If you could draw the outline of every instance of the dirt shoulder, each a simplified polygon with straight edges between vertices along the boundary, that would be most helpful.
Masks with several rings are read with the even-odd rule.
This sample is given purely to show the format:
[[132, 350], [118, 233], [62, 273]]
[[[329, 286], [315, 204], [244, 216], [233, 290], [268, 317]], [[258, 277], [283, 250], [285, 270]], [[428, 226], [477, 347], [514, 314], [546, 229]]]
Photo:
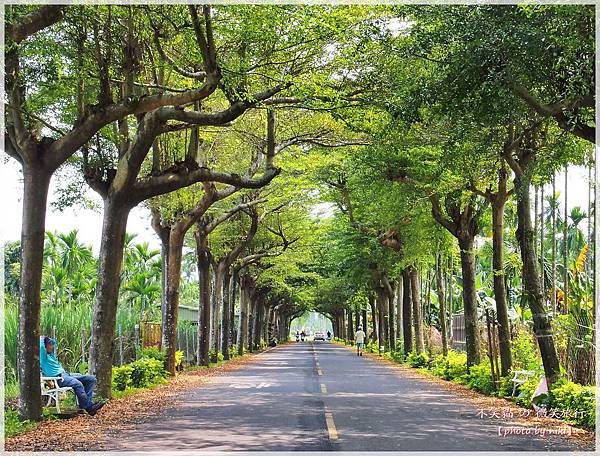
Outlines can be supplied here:
[[5, 451], [85, 451], [102, 450], [109, 440], [119, 431], [132, 428], [136, 425], [174, 405], [180, 400], [184, 391], [201, 386], [211, 381], [213, 377], [241, 368], [261, 353], [245, 355], [215, 367], [194, 369], [183, 373], [165, 383], [148, 390], [141, 391], [121, 398], [112, 399], [96, 416], [92, 417], [86, 414], [80, 414], [73, 418], [44, 421], [35, 429], [5, 440]]
[[[487, 396], [469, 388], [464, 385], [442, 379], [428, 372], [402, 365], [369, 352], [363, 352], [365, 356], [387, 365], [403, 377], [421, 380], [436, 384], [451, 391], [463, 400], [468, 402], [484, 413], [491, 414], [492, 411], [511, 416], [511, 421], [517, 426], [553, 429], [565, 429], [565, 438], [574, 439], [584, 446], [594, 448], [596, 436], [593, 431], [571, 425], [559, 419], [535, 416], [535, 412], [531, 412], [530, 416], [522, 416], [527, 409], [517, 405], [509, 399]], [[336, 342], [340, 345], [352, 350], [356, 348]], [[483, 419], [495, 419], [492, 417], [487, 417]]]

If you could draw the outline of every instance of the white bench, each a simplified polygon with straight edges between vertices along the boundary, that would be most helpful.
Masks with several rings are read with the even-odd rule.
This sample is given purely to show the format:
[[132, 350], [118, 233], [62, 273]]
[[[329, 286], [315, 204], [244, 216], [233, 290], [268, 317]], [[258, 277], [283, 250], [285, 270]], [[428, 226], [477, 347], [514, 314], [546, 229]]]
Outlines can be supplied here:
[[[74, 388], [68, 387], [58, 387], [58, 381], [62, 377], [49, 377], [41, 376], [41, 387], [42, 397], [48, 397], [46, 407], [49, 407], [52, 403], [54, 401], [56, 407], [57, 413], [61, 413], [60, 406], [60, 398], [64, 395], [70, 391], [72, 392]], [[76, 399], [77, 402], [77, 396]]]
[[516, 390], [517, 386], [520, 385], [524, 384], [531, 376], [535, 375], [535, 371], [519, 370], [520, 371], [515, 371], [512, 379], [513, 385], [513, 389], [511, 397], [514, 397]]

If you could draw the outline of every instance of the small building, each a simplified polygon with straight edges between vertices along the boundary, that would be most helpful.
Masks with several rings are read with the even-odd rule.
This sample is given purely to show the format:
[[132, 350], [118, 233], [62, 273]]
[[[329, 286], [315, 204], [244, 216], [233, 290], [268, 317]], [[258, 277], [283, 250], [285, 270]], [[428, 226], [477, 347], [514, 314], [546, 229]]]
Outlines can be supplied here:
[[179, 304], [179, 311], [178, 322], [189, 322], [192, 324], [197, 324], [198, 320], [198, 307], [194, 307]]

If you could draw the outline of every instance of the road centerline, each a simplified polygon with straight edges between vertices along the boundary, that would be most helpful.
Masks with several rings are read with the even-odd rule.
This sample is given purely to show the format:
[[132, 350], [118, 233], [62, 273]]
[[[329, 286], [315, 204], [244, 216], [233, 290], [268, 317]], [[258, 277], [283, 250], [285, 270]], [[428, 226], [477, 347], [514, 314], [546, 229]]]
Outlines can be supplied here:
[[325, 415], [327, 427], [329, 438], [331, 440], [338, 440], [339, 437], [337, 429], [333, 418], [333, 414], [330, 412], [325, 412]]

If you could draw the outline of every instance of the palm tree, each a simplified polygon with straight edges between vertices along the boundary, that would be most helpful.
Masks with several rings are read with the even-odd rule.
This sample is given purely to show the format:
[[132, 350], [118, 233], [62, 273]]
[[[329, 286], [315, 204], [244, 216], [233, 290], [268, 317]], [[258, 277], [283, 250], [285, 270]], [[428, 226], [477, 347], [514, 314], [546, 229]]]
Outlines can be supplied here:
[[152, 319], [156, 317], [155, 312], [157, 308], [153, 303], [160, 300], [160, 285], [156, 278], [147, 272], [140, 272], [131, 276], [123, 288], [124, 295], [128, 297], [134, 305], [137, 304], [140, 315], [141, 321], [149, 318]]
[[78, 230], [73, 230], [66, 234], [62, 233], [57, 235], [57, 239], [60, 247], [59, 256], [62, 268], [65, 270], [67, 279], [67, 291], [68, 305], [70, 306], [73, 294], [73, 279], [75, 272], [85, 264], [93, 260], [92, 252], [90, 248], [79, 243], [77, 238]]
[[579, 227], [580, 223], [588, 217], [587, 213], [583, 211], [578, 205], [572, 208], [568, 218], [571, 220], [568, 229], [567, 243], [568, 251], [576, 253], [581, 250], [586, 242], [585, 236], [583, 232]]

